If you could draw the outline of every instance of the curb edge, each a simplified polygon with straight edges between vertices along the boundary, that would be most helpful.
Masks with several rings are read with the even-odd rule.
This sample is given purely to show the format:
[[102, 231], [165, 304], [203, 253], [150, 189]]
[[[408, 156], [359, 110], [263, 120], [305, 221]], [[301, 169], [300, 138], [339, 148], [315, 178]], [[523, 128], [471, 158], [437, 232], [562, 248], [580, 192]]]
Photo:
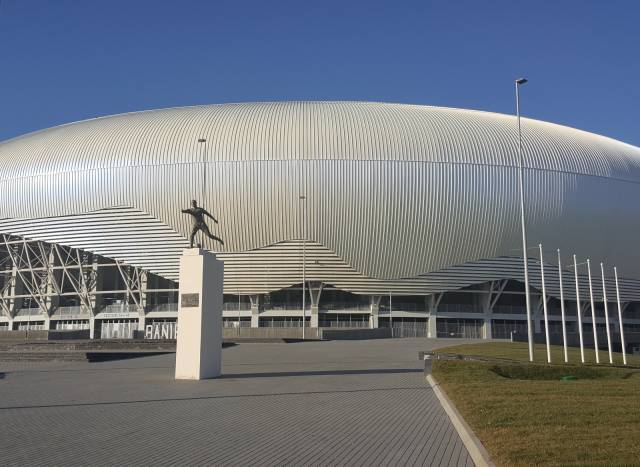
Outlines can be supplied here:
[[426, 378], [430, 386], [438, 398], [442, 406], [450, 419], [476, 466], [481, 467], [495, 467], [495, 465], [490, 459], [488, 452], [455, 407], [455, 406], [442, 389], [440, 389], [439, 384], [429, 373]]

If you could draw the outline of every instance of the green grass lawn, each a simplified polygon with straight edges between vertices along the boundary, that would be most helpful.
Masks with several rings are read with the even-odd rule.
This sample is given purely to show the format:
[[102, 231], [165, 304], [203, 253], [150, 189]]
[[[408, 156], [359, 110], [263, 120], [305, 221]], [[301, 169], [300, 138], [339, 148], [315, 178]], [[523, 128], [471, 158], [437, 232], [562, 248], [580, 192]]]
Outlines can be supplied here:
[[[524, 362], [528, 362], [528, 347], [527, 343], [521, 342], [489, 342], [485, 343], [471, 344], [454, 346], [438, 350], [443, 352], [467, 355], [475, 355], [489, 357], [512, 359]], [[547, 363], [546, 345], [537, 343], [534, 347], [534, 362]], [[564, 352], [562, 346], [551, 346], [551, 352], [552, 364], [564, 364]], [[568, 347], [568, 356], [569, 364], [581, 364], [580, 348]], [[595, 352], [593, 348], [585, 348], [585, 363], [591, 364], [595, 363]], [[640, 357], [634, 356], [627, 354], [627, 364], [640, 367]], [[604, 364], [609, 365], [609, 360], [608, 351], [599, 350], [600, 364]], [[622, 365], [622, 354], [613, 352], [613, 359], [615, 365]]]
[[[579, 364], [579, 350], [570, 349], [570, 365], [528, 364], [527, 343], [491, 342], [451, 347], [439, 350], [443, 352], [511, 359], [513, 363], [491, 363], [467, 361], [434, 361], [433, 375], [483, 443], [497, 465], [523, 465], [542, 464], [565, 465], [640, 465], [640, 373], [637, 369]], [[545, 346], [535, 346], [536, 360], [546, 362]], [[553, 349], [553, 361], [562, 362], [562, 346]], [[629, 356], [628, 361], [631, 365], [640, 367], [640, 358]], [[565, 375], [577, 376], [578, 380], [566, 381], [559, 379]], [[587, 358], [594, 358], [592, 350]], [[601, 362], [606, 361], [602, 353]]]

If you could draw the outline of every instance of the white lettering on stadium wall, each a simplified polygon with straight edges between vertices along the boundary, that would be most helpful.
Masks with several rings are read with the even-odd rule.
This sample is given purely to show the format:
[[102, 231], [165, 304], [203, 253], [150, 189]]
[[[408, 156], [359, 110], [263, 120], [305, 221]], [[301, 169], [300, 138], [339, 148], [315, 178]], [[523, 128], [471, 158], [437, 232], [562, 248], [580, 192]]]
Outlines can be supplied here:
[[144, 339], [177, 339], [177, 322], [157, 322], [145, 326], [145, 332]]

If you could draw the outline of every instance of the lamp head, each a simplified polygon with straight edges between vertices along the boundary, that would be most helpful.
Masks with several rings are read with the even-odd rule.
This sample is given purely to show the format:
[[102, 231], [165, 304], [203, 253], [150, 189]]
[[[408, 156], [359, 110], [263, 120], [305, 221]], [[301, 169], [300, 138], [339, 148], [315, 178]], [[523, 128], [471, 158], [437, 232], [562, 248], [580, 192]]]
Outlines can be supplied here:
[[516, 80], [515, 79], [515, 83], [518, 85], [521, 85], [526, 83], [529, 81], [525, 78], [520, 78]]

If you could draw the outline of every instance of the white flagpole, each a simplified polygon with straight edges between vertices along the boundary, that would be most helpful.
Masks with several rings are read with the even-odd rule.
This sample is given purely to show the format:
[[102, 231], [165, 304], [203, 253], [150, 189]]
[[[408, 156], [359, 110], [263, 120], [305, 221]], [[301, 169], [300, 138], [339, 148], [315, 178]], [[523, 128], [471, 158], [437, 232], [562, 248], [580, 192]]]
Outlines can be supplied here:
[[574, 265], [574, 269], [576, 289], [576, 299], [577, 311], [578, 325], [580, 345], [581, 359], [581, 363], [585, 364], [584, 345], [582, 323], [581, 310], [579, 292], [579, 284], [577, 264], [576, 256], [574, 253], [573, 257]]
[[603, 263], [600, 263], [601, 269], [602, 280], [603, 294], [603, 299], [605, 318], [607, 339], [608, 347], [609, 358], [610, 364], [613, 364], [612, 346], [611, 339], [609, 318], [608, 311], [608, 307], [606, 291], [605, 279], [604, 272]]
[[594, 340], [594, 347], [596, 362], [598, 364], [600, 363], [599, 354], [597, 332], [595, 307], [593, 295], [592, 280], [590, 265], [590, 259], [587, 259], [588, 277], [589, 283], [590, 301], [592, 320], [592, 325]]
[[544, 272], [543, 254], [542, 245], [543, 244], [539, 244], [540, 259], [541, 275], [542, 284], [543, 302], [544, 320], [545, 326], [545, 334], [547, 355], [547, 359], [548, 363], [551, 363], [551, 356], [550, 345], [549, 330], [548, 311], [547, 307], [546, 290]]
[[563, 286], [562, 267], [560, 249], [557, 250], [558, 256], [558, 262], [559, 282], [560, 290], [561, 312], [562, 331], [563, 337], [563, 341], [564, 359], [565, 363], [568, 363], [568, 351], [566, 329], [565, 302], [564, 301]]
[[614, 267], [614, 271], [616, 287], [617, 304], [618, 312], [619, 326], [621, 338], [622, 351], [623, 357], [623, 364], [627, 365], [625, 344], [623, 324], [622, 317], [622, 311], [620, 299], [619, 287], [618, 280], [617, 267]]

